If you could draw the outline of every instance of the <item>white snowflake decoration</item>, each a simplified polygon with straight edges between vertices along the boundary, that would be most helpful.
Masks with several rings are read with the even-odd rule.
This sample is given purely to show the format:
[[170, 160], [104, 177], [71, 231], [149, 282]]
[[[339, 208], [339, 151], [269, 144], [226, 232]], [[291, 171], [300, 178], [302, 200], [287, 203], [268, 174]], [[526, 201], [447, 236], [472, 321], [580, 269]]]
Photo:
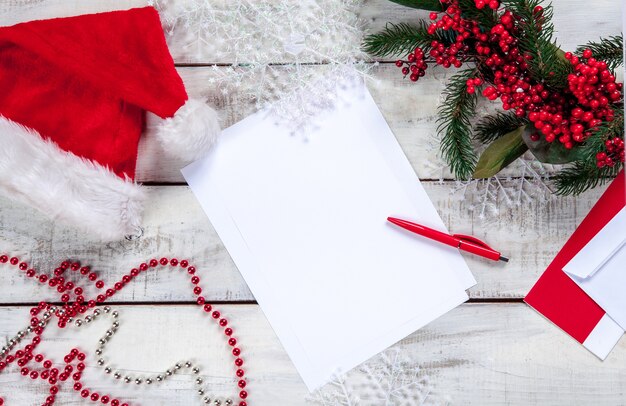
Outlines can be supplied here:
[[386, 351], [347, 374], [337, 376], [328, 384], [312, 393], [307, 399], [310, 402], [325, 406], [411, 406], [444, 405], [448, 403], [438, 399], [433, 393], [429, 379], [416, 362], [405, 357], [399, 349], [392, 349]]
[[[362, 79], [375, 64], [363, 63], [365, 56], [359, 48], [364, 34], [363, 25], [357, 15], [361, 0], [244, 0], [233, 2], [226, 0], [191, 0], [185, 1], [151, 0], [152, 4], [159, 9], [169, 40], [184, 44], [180, 55], [173, 55], [177, 61], [210, 62], [214, 67], [210, 81], [224, 96], [237, 92], [239, 96], [254, 101], [257, 110], [271, 105], [275, 113], [295, 131], [305, 131], [311, 126], [310, 119], [336, 103], [336, 88]], [[228, 66], [217, 66], [218, 62], [228, 62]]]
[[499, 207], [503, 204], [510, 207], [533, 203], [544, 205], [553, 200], [555, 196], [549, 186], [550, 170], [549, 166], [541, 163], [531, 156], [523, 156], [510, 166], [521, 175], [514, 177], [498, 174], [490, 178], [484, 179], [474, 179], [467, 181], [456, 181], [456, 187], [450, 191], [454, 194], [459, 195], [462, 201], [466, 201], [468, 210], [477, 213], [479, 219], [484, 220], [497, 216], [500, 212]]

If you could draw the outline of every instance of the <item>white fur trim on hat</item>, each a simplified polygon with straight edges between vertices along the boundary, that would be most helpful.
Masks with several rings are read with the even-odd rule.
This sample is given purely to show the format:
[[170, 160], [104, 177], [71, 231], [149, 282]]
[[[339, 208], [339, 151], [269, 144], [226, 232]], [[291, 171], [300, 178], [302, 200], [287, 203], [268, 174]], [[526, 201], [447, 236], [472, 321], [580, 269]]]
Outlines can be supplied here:
[[217, 113], [208, 105], [202, 101], [197, 99], [189, 99], [175, 114], [172, 118], [164, 119], [157, 127], [157, 137], [165, 150], [173, 155], [185, 160], [194, 160], [200, 158], [206, 154], [217, 138], [221, 130], [219, 125]]
[[79, 157], [63, 150], [50, 140], [45, 140], [35, 131], [0, 116], [0, 193], [38, 209], [53, 220], [61, 220], [107, 241], [121, 239], [126, 235], [134, 233], [140, 225], [144, 192], [141, 187], [128, 179], [124, 180], [108, 169], [93, 162]]

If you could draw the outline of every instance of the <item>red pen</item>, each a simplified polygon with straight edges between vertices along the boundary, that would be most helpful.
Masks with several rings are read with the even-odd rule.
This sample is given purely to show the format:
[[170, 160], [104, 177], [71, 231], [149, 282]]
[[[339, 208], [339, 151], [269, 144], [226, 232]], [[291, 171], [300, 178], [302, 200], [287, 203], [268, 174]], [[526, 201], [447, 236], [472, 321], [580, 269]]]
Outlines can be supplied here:
[[450, 235], [421, 225], [404, 220], [388, 217], [388, 221], [407, 230], [425, 237], [439, 242], [491, 260], [508, 262], [510, 260], [503, 256], [497, 251], [488, 246], [487, 244], [474, 237], [465, 235], [458, 234]]

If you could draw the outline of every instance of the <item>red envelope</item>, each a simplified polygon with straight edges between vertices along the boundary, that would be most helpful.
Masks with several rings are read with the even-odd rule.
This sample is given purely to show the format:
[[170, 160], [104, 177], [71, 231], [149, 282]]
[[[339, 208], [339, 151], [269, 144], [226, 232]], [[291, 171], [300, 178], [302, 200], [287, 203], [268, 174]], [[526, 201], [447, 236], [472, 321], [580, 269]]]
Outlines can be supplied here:
[[596, 303], [563, 272], [563, 267], [609, 222], [626, 204], [626, 192], [624, 171], [622, 171], [607, 189], [552, 262], [525, 298], [525, 302], [569, 334], [597, 356], [603, 360], [615, 345], [624, 332], [605, 312], [600, 306]]

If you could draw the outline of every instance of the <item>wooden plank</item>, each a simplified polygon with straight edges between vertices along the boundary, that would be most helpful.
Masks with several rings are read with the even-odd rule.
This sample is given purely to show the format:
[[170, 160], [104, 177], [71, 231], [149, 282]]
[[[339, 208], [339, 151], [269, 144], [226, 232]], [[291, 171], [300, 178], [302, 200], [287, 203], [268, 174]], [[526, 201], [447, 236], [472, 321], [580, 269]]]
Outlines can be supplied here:
[[[374, 69], [372, 80], [367, 83], [373, 96], [419, 176], [423, 178], [451, 177], [449, 171], [440, 169], [446, 166], [438, 157], [438, 144], [436, 138], [436, 119], [437, 101], [443, 88], [441, 77], [446, 75], [441, 71], [437, 79], [426, 80], [416, 85], [405, 80], [399, 75], [395, 66], [381, 65]], [[210, 83], [223, 74], [227, 67], [214, 68], [179, 68], [188, 91], [193, 97], [204, 97], [219, 113], [222, 127], [227, 128], [256, 111], [254, 98], [250, 97], [256, 85], [253, 81], [230, 94], [224, 95]], [[147, 131], [141, 139], [137, 168], [137, 180], [143, 182], [185, 182], [179, 170], [187, 162], [179, 160], [167, 153], [156, 140], [154, 129], [159, 119], [150, 115], [148, 122]], [[324, 71], [324, 66], [310, 66], [303, 69]], [[511, 174], [519, 174], [519, 169]]]
[[[626, 404], [623, 366], [626, 361], [626, 341], [622, 340], [606, 361], [601, 362], [579, 344], [524, 304], [471, 304], [461, 306], [394, 346], [421, 367], [421, 373], [429, 378], [434, 404], [492, 405], [513, 405], [544, 404], [555, 405]], [[201, 375], [217, 394], [231, 394], [231, 358], [216, 328], [200, 310], [191, 306], [119, 306], [121, 327], [106, 349], [110, 362], [119, 369], [130, 369], [132, 374], [146, 376], [157, 373], [178, 361], [190, 359], [203, 366]], [[245, 369], [249, 377], [250, 405], [305, 405], [306, 389], [260, 309], [254, 305], [228, 305], [221, 309], [231, 322], [244, 352]], [[63, 353], [76, 346], [88, 352], [85, 383], [102, 393], [115, 393], [134, 404], [163, 404], [184, 406], [201, 404], [191, 383], [190, 373], [177, 375], [163, 386], [125, 386], [96, 367], [93, 351], [97, 340], [110, 325], [104, 318], [78, 330], [60, 331], [51, 326], [44, 336], [39, 351], [57, 360]], [[34, 405], [42, 403], [42, 386], [22, 377], [12, 368], [13, 372], [0, 374], [0, 396], [4, 397], [7, 405]], [[28, 308], [1, 307], [0, 312], [0, 337], [4, 342], [24, 326]], [[69, 405], [84, 404], [63, 390], [58, 397], [58, 404]], [[357, 376], [350, 381], [355, 387], [368, 385]], [[380, 405], [368, 401], [365, 392], [361, 391], [365, 405]]]
[[[554, 0], [554, 22], [559, 42], [564, 50], [573, 50], [578, 45], [602, 36], [618, 34], [621, 30], [621, 3], [613, 0], [595, 0], [591, 8], [585, 0]], [[0, 6], [0, 25], [9, 25], [14, 23], [36, 19], [66, 16], [143, 6], [147, 4], [146, 0], [93, 0], [88, 2], [59, 0], [20, 1], [14, 0]], [[368, 32], [379, 32], [387, 22], [398, 22], [414, 23], [419, 19], [428, 19], [428, 13], [400, 6], [387, 0], [364, 0], [358, 15], [363, 21]], [[185, 35], [176, 35], [170, 42], [171, 51], [177, 63], [209, 64], [218, 63], [231, 63], [242, 58], [240, 54], [237, 59], [227, 51], [229, 44], [224, 42], [223, 56], [218, 60], [213, 59], [215, 43], [211, 41], [210, 45], [205, 45], [206, 52], [196, 46], [188, 48], [189, 38]], [[211, 7], [236, 8], [239, 2], [212, 0]], [[188, 0], [167, 0], [160, 3], [173, 7], [183, 4]], [[290, 61], [289, 56], [285, 53], [272, 62]], [[321, 59], [306, 62], [320, 62]], [[382, 60], [393, 60], [393, 58], [385, 58]]]
[[[433, 76], [421, 80], [416, 84], [404, 79], [393, 65], [382, 64], [373, 69], [367, 82], [368, 88], [381, 111], [419, 177], [423, 179], [452, 179], [453, 177], [444, 161], [439, 156], [439, 140], [436, 129], [437, 111], [446, 80], [451, 73], [439, 68], [433, 68]], [[231, 93], [225, 95], [214, 87], [212, 81], [223, 74], [227, 67], [212, 68], [206, 67], [178, 68], [190, 95], [206, 99], [218, 112], [222, 127], [227, 128], [256, 111], [255, 102], [252, 96], [256, 83], [252, 81]], [[167, 153], [156, 140], [154, 134], [159, 118], [149, 115], [147, 129], [140, 142], [137, 166], [137, 180], [141, 182], [184, 182], [180, 170], [187, 162], [176, 158]], [[501, 177], [528, 175], [523, 165], [515, 163], [501, 171]], [[302, 69], [324, 71], [325, 66], [307, 66]], [[489, 105], [484, 102], [479, 110], [480, 114], [487, 111]], [[549, 174], [555, 170], [550, 166], [545, 166], [544, 171]]]
[[[69, 258], [81, 261], [102, 273], [102, 277], [108, 284], [117, 281], [134, 266], [153, 257], [175, 256], [180, 259], [187, 258], [199, 268], [204, 281], [203, 291], [212, 301], [253, 300], [253, 297], [207, 218], [187, 186], [148, 187], [149, 196], [143, 222], [146, 233], [136, 241], [122, 241], [105, 245], [99, 244], [72, 230], [46, 220], [37, 212], [2, 198], [0, 202], [0, 251], [15, 253], [40, 269], [50, 272], [62, 261]], [[512, 259], [510, 263], [494, 263], [468, 255], [464, 256], [479, 283], [469, 291], [472, 298], [520, 298], [524, 296], [598, 198], [602, 188], [575, 198], [559, 198], [545, 204], [530, 202], [514, 205], [501, 204], [499, 216], [491, 220], [480, 220], [478, 210], [470, 211], [471, 201], [464, 201], [450, 192], [454, 189], [454, 182], [424, 182], [426, 190], [449, 229], [454, 232], [474, 235], [494, 245]], [[188, 284], [180, 274], [167, 271], [153, 271], [141, 275], [135, 283], [126, 287], [114, 300], [118, 301], [192, 301], [193, 297]], [[50, 290], [33, 283], [24, 283], [25, 276], [6, 266], [0, 267], [3, 290], [1, 303], [31, 302], [40, 298], [58, 298]]]

